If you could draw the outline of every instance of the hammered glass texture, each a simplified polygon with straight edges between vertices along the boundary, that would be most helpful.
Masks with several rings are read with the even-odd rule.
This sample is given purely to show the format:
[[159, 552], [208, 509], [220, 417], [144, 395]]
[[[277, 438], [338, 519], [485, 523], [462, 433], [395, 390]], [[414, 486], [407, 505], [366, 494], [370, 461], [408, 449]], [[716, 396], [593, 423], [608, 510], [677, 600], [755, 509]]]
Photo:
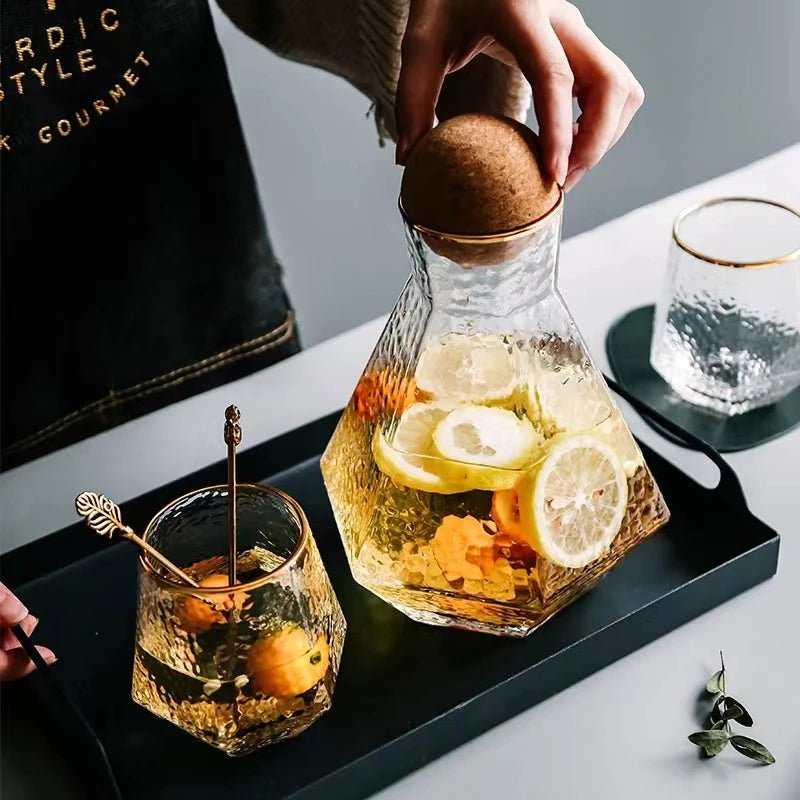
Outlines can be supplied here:
[[[246, 754], [270, 743], [299, 734], [330, 708], [345, 635], [345, 621], [310, 532], [289, 564], [279, 569], [297, 549], [305, 523], [283, 497], [265, 487], [238, 487], [239, 540], [238, 568], [242, 586], [232, 594], [176, 588], [154, 571], [140, 568], [136, 644], [132, 698], [155, 714], [230, 755]], [[198, 581], [209, 575], [227, 575], [226, 538], [228, 492], [224, 487], [211, 487], [176, 501], [150, 523], [145, 538]], [[252, 583], [278, 569], [259, 586]]]
[[370, 447], [377, 430], [391, 438], [403, 409], [397, 398], [417, 398], [414, 379], [421, 352], [431, 340], [452, 334], [500, 336], [514, 350], [540, 359], [553, 372], [593, 381], [604, 397], [611, 414], [609, 421], [617, 425], [637, 448], [556, 288], [561, 213], [525, 240], [515, 243], [510, 259], [488, 264], [485, 250], [458, 263], [450, 258], [458, 248], [434, 246], [413, 228], [406, 229], [413, 274], [403, 290], [322, 459], [323, 475], [354, 577], [359, 583], [417, 621], [503, 635], [524, 636], [591, 586], [627, 552], [666, 522], [670, 514], [645, 463], [629, 479], [628, 507], [620, 530], [610, 550], [584, 569], [567, 569], [538, 556], [535, 569], [521, 568], [510, 551], [501, 567], [482, 580], [466, 582], [457, 591], [446, 581], [430, 549], [439, 523], [448, 515], [471, 515], [490, 521], [492, 493], [475, 491], [457, 494], [439, 494], [402, 487], [378, 469]]
[[[682, 399], [730, 417], [776, 402], [800, 385], [800, 257], [762, 267], [738, 267], [716, 264], [685, 251], [673, 240], [670, 251], [665, 285], [656, 309], [651, 350], [651, 365]], [[800, 249], [800, 216], [770, 204], [751, 201], [733, 200], [694, 210], [679, 223], [679, 236], [692, 248], [713, 259], [732, 261], [765, 261]]]

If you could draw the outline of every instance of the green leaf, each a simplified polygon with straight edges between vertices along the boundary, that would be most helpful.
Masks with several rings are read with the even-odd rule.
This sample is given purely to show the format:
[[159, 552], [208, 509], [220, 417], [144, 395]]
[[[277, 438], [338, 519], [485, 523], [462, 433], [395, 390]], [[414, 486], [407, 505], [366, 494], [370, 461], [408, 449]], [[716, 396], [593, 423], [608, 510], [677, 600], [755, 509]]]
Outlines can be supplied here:
[[765, 765], [775, 764], [775, 758], [765, 746], [754, 739], [745, 736], [735, 735], [730, 738], [732, 746], [739, 752], [747, 757]]
[[688, 738], [690, 742], [705, 749], [711, 747], [717, 746], [722, 741], [727, 742], [729, 738], [729, 734], [724, 730], [710, 730], [708, 731], [700, 731], [690, 734]]
[[729, 739], [725, 738], [703, 748], [706, 756], [710, 758], [714, 757], [723, 751], [728, 746]]
[[688, 737], [690, 741], [703, 749], [706, 756], [710, 758], [715, 756], [722, 752], [728, 744], [729, 738], [727, 731], [722, 730], [699, 731], [692, 734]]
[[725, 729], [726, 724], [726, 720], [719, 720], [714, 722], [711, 729], [714, 730], [720, 730]]
[[726, 708], [725, 715], [725, 719], [735, 720], [737, 723], [746, 727], [753, 727], [753, 719], [742, 704], [733, 697], [727, 696], [725, 703]]
[[[733, 720], [740, 721], [739, 718], [744, 716], [746, 713], [745, 709], [737, 702], [728, 697], [720, 696], [715, 703], [710, 714], [710, 721], [715, 724], [721, 722]], [[750, 721], [750, 726], [753, 722], [748, 713], [747, 717]]]
[[724, 674], [724, 670], [719, 670], [713, 674], [706, 684], [706, 689], [709, 693], [714, 694], [722, 693], [722, 682]]

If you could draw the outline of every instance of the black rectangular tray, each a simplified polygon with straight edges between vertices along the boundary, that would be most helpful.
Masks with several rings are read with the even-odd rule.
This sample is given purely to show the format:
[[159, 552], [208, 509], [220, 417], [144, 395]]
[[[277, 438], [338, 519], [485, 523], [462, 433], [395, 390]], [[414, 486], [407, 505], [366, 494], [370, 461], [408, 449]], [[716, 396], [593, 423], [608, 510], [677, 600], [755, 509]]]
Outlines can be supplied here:
[[[105, 747], [125, 799], [170, 800], [214, 798], [321, 800], [364, 797], [773, 575], [777, 567], [779, 536], [749, 512], [735, 474], [711, 448], [693, 441], [720, 466], [721, 480], [715, 489], [704, 488], [646, 446], [641, 447], [673, 514], [668, 526], [634, 550], [600, 584], [523, 641], [417, 625], [353, 582], [319, 473], [318, 457], [335, 427], [337, 413], [240, 454], [239, 480], [268, 482], [292, 494], [305, 509], [349, 625], [333, 709], [301, 737], [237, 760], [224, 756], [135, 705], [129, 698], [136, 598], [136, 548], [127, 543], [107, 544], [76, 524], [0, 558], [3, 578], [42, 620], [36, 638], [52, 647], [60, 657], [55, 669], [71, 697], [83, 711]], [[143, 530], [149, 517], [169, 500], [192, 489], [226, 480], [222, 462], [124, 504], [122, 517], [137, 530]], [[652, 413], [631, 399], [641, 414]]]

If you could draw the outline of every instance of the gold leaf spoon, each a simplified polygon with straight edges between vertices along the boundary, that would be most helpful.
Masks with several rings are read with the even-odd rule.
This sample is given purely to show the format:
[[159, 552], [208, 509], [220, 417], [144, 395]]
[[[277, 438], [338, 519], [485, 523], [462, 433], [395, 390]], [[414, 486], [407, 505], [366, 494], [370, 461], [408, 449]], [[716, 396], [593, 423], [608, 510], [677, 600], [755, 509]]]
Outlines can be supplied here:
[[83, 517], [90, 528], [100, 535], [111, 539], [116, 531], [121, 536], [132, 541], [156, 560], [169, 572], [181, 581], [197, 589], [200, 585], [139, 536], [128, 526], [122, 522], [121, 512], [118, 506], [106, 496], [93, 492], [86, 491], [81, 493], [76, 499], [75, 504], [78, 514]]

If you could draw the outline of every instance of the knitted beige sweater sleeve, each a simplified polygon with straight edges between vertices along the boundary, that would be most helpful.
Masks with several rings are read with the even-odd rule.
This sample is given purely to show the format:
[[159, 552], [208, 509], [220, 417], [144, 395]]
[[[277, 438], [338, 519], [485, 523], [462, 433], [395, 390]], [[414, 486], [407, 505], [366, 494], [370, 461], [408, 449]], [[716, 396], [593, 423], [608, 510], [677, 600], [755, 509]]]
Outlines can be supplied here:
[[[408, 13], [408, 0], [217, 0], [222, 9], [240, 29], [280, 56], [320, 68], [345, 78], [372, 101], [376, 123], [380, 137], [396, 138], [394, 101], [400, 65], [400, 48]], [[484, 56], [478, 56], [466, 67], [446, 78], [437, 109], [439, 119], [470, 111], [481, 111], [506, 115], [524, 121], [531, 100], [530, 89], [519, 70]]]

